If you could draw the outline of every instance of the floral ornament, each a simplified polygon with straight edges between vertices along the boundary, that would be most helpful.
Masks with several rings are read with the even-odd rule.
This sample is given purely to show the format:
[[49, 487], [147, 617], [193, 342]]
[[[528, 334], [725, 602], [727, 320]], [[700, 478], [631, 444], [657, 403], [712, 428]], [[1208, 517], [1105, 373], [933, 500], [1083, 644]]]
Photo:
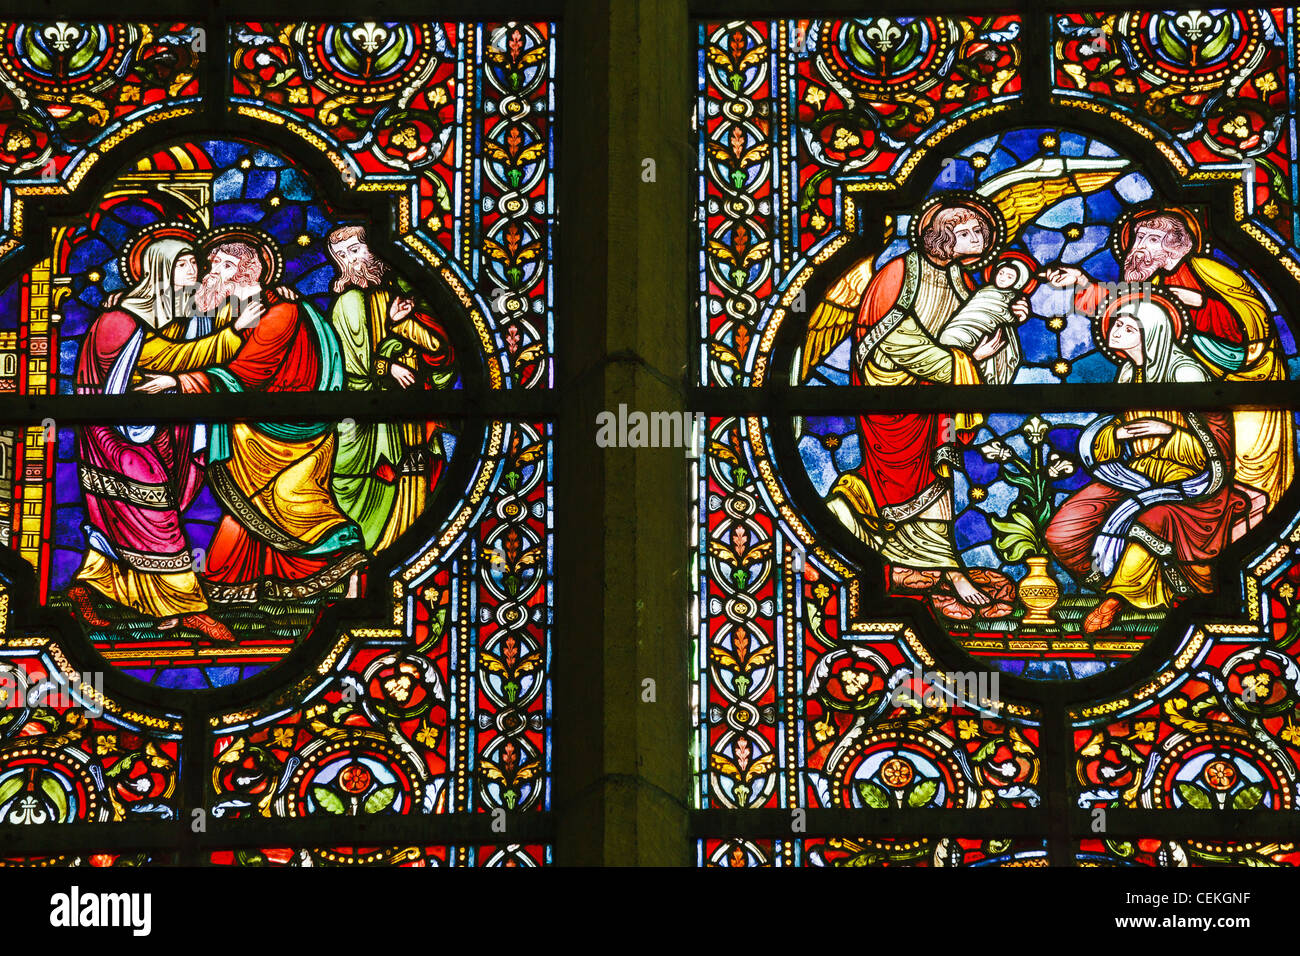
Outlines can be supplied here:
[[735, 804], [742, 807], [749, 804], [752, 796], [761, 799], [765, 791], [754, 786], [755, 781], [772, 773], [776, 769], [777, 755], [770, 751], [754, 759], [752, 743], [745, 737], [740, 735], [733, 745], [731, 758], [717, 750], [710, 754], [709, 765], [713, 772], [729, 779], [733, 785], [732, 790]]
[[1048, 455], [1047, 472], [1048, 476], [1053, 479], [1067, 477], [1073, 474], [1076, 470], [1073, 461], [1051, 450]]
[[486, 784], [495, 784], [494, 790], [499, 790], [501, 803], [510, 811], [521, 805], [537, 790], [533, 782], [539, 780], [543, 769], [539, 759], [528, 760], [527, 756], [513, 740], [508, 740], [500, 747], [498, 760], [494, 761], [484, 756], [479, 757], [479, 775]]
[[1290, 659], [1274, 651], [1258, 648], [1225, 661], [1222, 677], [1225, 702], [1230, 708], [1255, 717], [1275, 717], [1292, 710], [1296, 702], [1295, 686], [1300, 680], [1300, 668]]
[[342, 768], [329, 784], [314, 784], [309, 790], [314, 804], [327, 814], [353, 816], [383, 813], [393, 808], [398, 794], [397, 784], [380, 784], [366, 765], [354, 759]]
[[989, 523], [995, 534], [993, 543], [1000, 556], [1009, 563], [1016, 563], [1030, 556], [1047, 554], [1045, 532], [1055, 507], [1055, 492], [1052, 483], [1074, 473], [1074, 464], [1049, 446], [1048, 439], [1050, 425], [1038, 415], [1034, 415], [1020, 429], [1028, 440], [1028, 457], [1017, 455], [1003, 440], [995, 438], [980, 446], [980, 452], [986, 460], [998, 463], [1001, 478], [1017, 489], [1016, 498], [1007, 510], [1005, 518], [990, 517]]
[[136, 804], [161, 798], [174, 783], [175, 762], [165, 754], [152, 742], [147, 742], [143, 748], [123, 755], [107, 769], [106, 776], [113, 783], [112, 797], [116, 804]]
[[933, 805], [939, 788], [939, 779], [920, 775], [914, 764], [902, 755], [893, 755], [883, 762], [872, 779], [856, 782], [856, 793], [862, 805], [877, 809], [909, 807], [913, 809]]
[[712, 645], [709, 649], [709, 659], [720, 667], [733, 673], [736, 692], [742, 696], [746, 695], [753, 681], [753, 672], [770, 668], [775, 661], [775, 644], [769, 643], [755, 647], [745, 628], [738, 626], [733, 629], [730, 649], [718, 644]]
[[[1260, 805], [1267, 793], [1265, 781], [1248, 783], [1234, 755], [1222, 752], [1204, 763], [1199, 772], [1190, 778], [1175, 779], [1174, 790], [1177, 796], [1174, 804], [1199, 809], [1219, 809], [1250, 810]], [[1276, 806], [1276, 799], [1270, 804]]]
[[979, 446], [979, 451], [984, 458], [991, 462], [1005, 462], [1014, 457], [1014, 452], [1002, 440], [994, 439]]
[[1026, 422], [1022, 430], [1029, 439], [1032, 444], [1037, 445], [1043, 443], [1047, 435], [1049, 428], [1048, 424], [1039, 416], [1035, 415]]
[[1127, 804], [1133, 803], [1141, 784], [1141, 769], [1145, 761], [1144, 755], [1127, 739], [1129, 735], [1127, 725], [1119, 724], [1094, 734], [1078, 752], [1076, 769], [1079, 782], [1085, 786], [1100, 789], [1093, 797], [1111, 800], [1123, 789], [1120, 799]]
[[1037, 754], [1018, 728], [1013, 727], [982, 743], [975, 739], [967, 745], [971, 753], [971, 761], [979, 777], [995, 793], [985, 794], [987, 805], [1016, 806], [1037, 805], [1037, 796], [1025, 788], [1037, 782], [1038, 770]]
[[218, 794], [229, 795], [246, 806], [254, 802], [259, 813], [265, 816], [271, 816], [271, 804], [275, 796], [281, 767], [280, 763], [266, 748], [248, 743], [247, 738], [240, 737], [218, 755], [213, 776], [214, 788]]

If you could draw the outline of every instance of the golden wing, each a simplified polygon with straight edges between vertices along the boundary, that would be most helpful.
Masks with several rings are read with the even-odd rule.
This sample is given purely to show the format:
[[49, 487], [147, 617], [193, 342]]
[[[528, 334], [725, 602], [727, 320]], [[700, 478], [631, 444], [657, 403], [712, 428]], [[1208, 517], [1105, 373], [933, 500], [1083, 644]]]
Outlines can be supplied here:
[[811, 371], [849, 334], [874, 270], [870, 259], [863, 259], [846, 272], [830, 289], [809, 318], [801, 365], [800, 382], [805, 381]]
[[1073, 195], [1083, 196], [1104, 188], [1130, 167], [1126, 160], [1114, 158], [1043, 157], [1014, 168], [991, 179], [978, 188], [979, 194], [990, 200], [1000, 211], [1006, 223], [1007, 242], [1014, 240], [1023, 226], [1037, 218], [1040, 213], [1060, 200]]

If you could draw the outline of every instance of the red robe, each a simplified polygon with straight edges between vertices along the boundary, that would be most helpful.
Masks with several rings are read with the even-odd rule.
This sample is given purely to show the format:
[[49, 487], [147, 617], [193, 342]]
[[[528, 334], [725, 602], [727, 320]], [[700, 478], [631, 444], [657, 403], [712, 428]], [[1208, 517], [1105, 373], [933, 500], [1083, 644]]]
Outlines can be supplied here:
[[[911, 500], [940, 478], [934, 462], [935, 452], [955, 437], [954, 416], [948, 413], [874, 413], [860, 417], [863, 439], [863, 462], [860, 471], [869, 488], [877, 508], [901, 505]], [[854, 351], [873, 326], [892, 310], [900, 297], [905, 277], [907, 256], [899, 256], [889, 262], [870, 279], [861, 304], [853, 338]], [[851, 385], [865, 385], [855, 359], [851, 364]]]
[[[1216, 494], [1189, 501], [1154, 504], [1141, 511], [1135, 520], [1173, 547], [1173, 554], [1162, 563], [1176, 565], [1185, 580], [1200, 591], [1208, 592], [1211, 584], [1210, 570], [1206, 562], [1218, 555], [1229, 540], [1233, 521], [1247, 506], [1229, 477]], [[1093, 481], [1064, 501], [1046, 528], [1045, 536], [1049, 549], [1058, 562], [1080, 581], [1086, 581], [1092, 569], [1092, 544], [1111, 510], [1128, 497], [1128, 493], [1099, 481]], [[1219, 452], [1227, 464], [1232, 462], [1233, 436], [1231, 415], [1223, 411], [1200, 414]]]
[[[295, 303], [283, 299], [271, 290], [263, 293], [268, 307], [257, 324], [239, 332], [245, 343], [225, 367], [248, 392], [300, 392], [317, 390], [320, 372], [320, 344]], [[321, 557], [289, 554], [251, 534], [244, 526], [226, 512], [213, 538], [207, 556], [206, 579], [215, 586], [212, 594], [217, 598], [227, 586], [244, 585], [264, 579], [300, 583], [338, 567], [337, 555]], [[191, 372], [178, 376], [182, 392], [192, 393], [214, 391], [211, 379], [206, 372]]]

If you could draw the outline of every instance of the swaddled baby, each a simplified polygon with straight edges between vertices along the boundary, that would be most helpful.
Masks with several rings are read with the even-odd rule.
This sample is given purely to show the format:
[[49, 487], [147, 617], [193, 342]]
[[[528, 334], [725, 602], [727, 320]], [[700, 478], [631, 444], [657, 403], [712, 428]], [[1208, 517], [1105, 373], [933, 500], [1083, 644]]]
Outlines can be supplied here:
[[1020, 323], [1011, 311], [1012, 304], [1028, 291], [1033, 281], [1034, 269], [1024, 256], [1009, 254], [997, 259], [991, 270], [991, 282], [975, 291], [941, 329], [938, 339], [940, 345], [972, 353], [980, 342], [1001, 328], [1003, 332], [1003, 345], [996, 353], [978, 362], [982, 381], [991, 384], [1010, 384], [1023, 358], [1016, 326]]

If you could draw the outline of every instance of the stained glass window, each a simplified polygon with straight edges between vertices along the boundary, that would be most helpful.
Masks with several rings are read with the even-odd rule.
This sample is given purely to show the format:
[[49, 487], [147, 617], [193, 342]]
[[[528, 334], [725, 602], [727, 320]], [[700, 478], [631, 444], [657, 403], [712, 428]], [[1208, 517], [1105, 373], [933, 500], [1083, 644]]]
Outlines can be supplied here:
[[535, 395], [554, 387], [556, 25], [544, 20], [228, 21], [7, 22], [0, 25], [0, 402], [0, 824], [77, 824], [78, 843], [31, 826], [15, 864], [544, 865], [550, 861], [553, 425]]
[[[1294, 652], [1298, 513], [1294, 379], [1300, 371], [1292, 306], [1297, 293], [1295, 9], [1073, 12], [697, 22], [695, 398], [704, 415], [702, 455], [694, 472], [695, 832], [699, 865], [1115, 866], [1294, 865], [1290, 811], [1298, 782], [1300, 674]], [[1231, 811], [1231, 829], [1204, 813]]]

